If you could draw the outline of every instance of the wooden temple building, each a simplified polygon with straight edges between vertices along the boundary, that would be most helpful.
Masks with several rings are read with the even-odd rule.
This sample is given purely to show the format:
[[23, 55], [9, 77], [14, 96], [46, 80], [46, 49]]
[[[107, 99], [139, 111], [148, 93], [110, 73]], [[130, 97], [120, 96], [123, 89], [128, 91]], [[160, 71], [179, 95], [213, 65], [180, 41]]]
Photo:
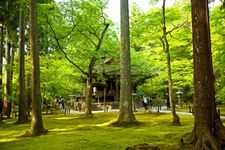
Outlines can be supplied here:
[[[96, 110], [101, 109], [102, 105], [110, 104], [113, 108], [118, 108], [119, 104], [120, 94], [120, 65], [119, 61], [116, 61], [112, 59], [106, 58], [101, 62], [96, 64], [93, 71], [95, 75], [95, 77], [93, 80], [93, 107], [100, 107], [98, 108], [92, 108]], [[135, 93], [138, 85], [140, 85], [144, 83], [146, 79], [150, 78], [154, 77], [153, 76], [150, 71], [143, 70], [145, 71], [140, 71], [141, 66], [132, 66], [131, 69], [132, 89], [133, 93]], [[85, 97], [86, 85], [86, 81], [84, 80], [83, 86], [82, 93], [71, 95], [70, 96], [72, 100], [71, 102], [74, 107], [75, 110], [82, 110], [83, 104], [84, 106]]]
[[[101, 102], [105, 101], [110, 102], [118, 102], [120, 97], [120, 65], [119, 61], [116, 61], [112, 59], [106, 58], [105, 57], [103, 65], [96, 65], [94, 69], [95, 73], [97, 73], [99, 77], [96, 81], [93, 82], [93, 97], [96, 101]], [[150, 72], [145, 73], [137, 71], [139, 70], [134, 68], [136, 67], [132, 66], [131, 70], [132, 84], [132, 91], [135, 92], [136, 92], [137, 86], [144, 83], [145, 80], [152, 77], [154, 76], [150, 74]]]

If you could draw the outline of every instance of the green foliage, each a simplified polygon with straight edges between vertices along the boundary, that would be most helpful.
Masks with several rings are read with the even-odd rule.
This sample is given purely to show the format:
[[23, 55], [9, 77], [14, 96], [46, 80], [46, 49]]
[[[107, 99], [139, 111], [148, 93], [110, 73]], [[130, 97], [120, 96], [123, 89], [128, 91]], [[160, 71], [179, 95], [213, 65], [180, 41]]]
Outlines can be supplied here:
[[[88, 71], [88, 67], [93, 56], [97, 59], [96, 64], [100, 66], [104, 66], [104, 58], [111, 58], [114, 60], [119, 60], [119, 43], [118, 34], [115, 30], [112, 23], [104, 12], [107, 3], [106, 0], [72, 0], [58, 3], [48, 0], [41, 0], [38, 5], [39, 35], [39, 47], [41, 54], [41, 78], [42, 96], [46, 99], [51, 99], [58, 94], [66, 98], [70, 94], [76, 92], [81, 92], [82, 75], [79, 70], [68, 62], [60, 51], [57, 42], [61, 45], [68, 57], [86, 72]], [[133, 83], [139, 83], [138, 92], [148, 95], [156, 94], [163, 98], [167, 92], [167, 80], [166, 57], [161, 44], [160, 39], [162, 35], [161, 22], [161, 8], [151, 8], [147, 12], [143, 12], [135, 3], [132, 8], [130, 21], [131, 31], [131, 55], [132, 71], [134, 73]], [[173, 83], [175, 93], [180, 89], [184, 92], [185, 99], [189, 100], [193, 99], [193, 87], [192, 50], [190, 14], [190, 2], [185, 0], [180, 0], [175, 2], [173, 6], [166, 8], [166, 24], [168, 32], [172, 31], [168, 36], [170, 46]], [[224, 22], [225, 16], [224, 10], [219, 5], [210, 13], [212, 40], [213, 58], [215, 75], [216, 99], [219, 101], [225, 101], [224, 88], [225, 81], [224, 79], [225, 57], [224, 45], [225, 37]], [[18, 19], [19, 2], [28, 2], [25, 0], [21, 0], [17, 2], [11, 2], [11, 0], [2, 0], [0, 6], [0, 22], [5, 21], [12, 31], [18, 26], [16, 23]], [[111, 24], [110, 25], [99, 51], [96, 51], [96, 44], [101, 33], [107, 23]], [[13, 89], [17, 90], [17, 63], [15, 63], [15, 67], [7, 66], [14, 70]], [[28, 60], [26, 64], [27, 72], [30, 71], [31, 65]], [[17, 39], [16, 31], [9, 37]], [[172, 30], [177, 26], [185, 22], [187, 22], [178, 29]], [[144, 81], [146, 82], [141, 81], [144, 77], [152, 78]], [[17, 93], [13, 94], [16, 100]], [[153, 0], [154, 4], [159, 0]], [[99, 75], [99, 79], [104, 77]]]
[[[131, 44], [132, 48], [136, 51], [137, 55], [144, 54], [140, 56], [142, 59], [139, 64], [142, 64], [142, 61], [146, 60], [148, 68], [145, 70], [154, 76], [138, 87], [138, 92], [142, 93], [145, 95], [154, 95], [159, 98], [166, 98], [168, 83], [166, 63], [166, 56], [163, 50], [160, 39], [162, 35], [161, 22], [161, 8], [155, 8], [151, 9], [146, 13], [142, 12], [137, 6], [132, 7], [131, 26]], [[170, 7], [166, 8], [166, 17], [168, 37], [170, 48], [172, 69], [173, 85], [174, 91], [182, 90], [188, 100], [193, 96], [193, 76], [192, 61], [191, 34], [190, 23], [188, 19], [190, 12], [190, 6], [188, 2], [182, 3], [176, 2], [174, 7]]]
[[61, 56], [56, 54], [52, 56], [41, 57], [41, 84], [42, 94], [43, 98], [49, 100], [53, 100], [55, 96], [61, 96], [64, 98], [68, 98], [70, 94], [77, 93], [81, 93], [82, 87], [80, 73], [76, 73], [71, 65], [64, 59], [60, 59]]
[[111, 22], [104, 13], [104, 10], [106, 6], [106, 1], [102, 0], [84, 0], [80, 1], [76, 0], [67, 1], [58, 3], [46, 3], [38, 5], [39, 16], [39, 32], [40, 36], [39, 41], [39, 46], [41, 53], [41, 74], [42, 72], [41, 80], [42, 96], [46, 99], [52, 99], [56, 96], [63, 96], [64, 98], [71, 94], [77, 93], [81, 93], [83, 83], [89, 70], [89, 66], [92, 59], [95, 58], [98, 65], [101, 65], [103, 58], [110, 58], [118, 60], [119, 56], [119, 41], [116, 33], [113, 29], [109, 28], [99, 48], [98, 43], [106, 24], [111, 24]]
[[19, 1], [9, 0], [1, 0], [0, 5], [0, 24], [2, 24], [5, 31], [7, 28], [8, 32], [8, 38], [12, 41], [16, 43], [17, 43], [18, 39], [17, 32], [16, 28], [17, 29], [19, 25]]
[[[118, 47], [119, 43], [116, 34], [113, 30], [108, 31], [105, 39], [101, 46], [101, 50], [97, 53], [96, 50], [97, 43], [106, 23], [111, 23], [105, 16], [103, 9], [106, 7], [104, 1], [91, 1], [85, 0], [87, 1], [71, 1], [58, 5], [52, 4], [43, 6], [42, 10], [48, 8], [47, 11], [39, 11], [43, 12], [41, 16], [41, 20], [46, 23], [51, 25], [53, 27], [49, 28], [49, 25], [45, 25], [48, 27], [44, 27], [53, 40], [55, 44], [54, 38], [56, 38], [68, 56], [70, 58], [80, 66], [87, 69], [87, 67], [89, 64], [89, 60], [94, 56], [98, 58], [107, 57], [113, 57], [116, 53], [118, 56]], [[45, 39], [48, 41], [48, 38]], [[56, 37], [53, 35], [54, 33]]]
[[219, 5], [218, 7], [214, 8], [211, 13], [211, 35], [213, 55], [214, 66], [215, 78], [216, 97], [217, 102], [218, 101], [223, 102], [225, 101], [225, 95], [223, 94], [225, 90], [224, 83], [225, 85], [224, 75], [225, 77], [224, 71], [225, 63], [225, 54], [224, 50], [225, 46], [224, 45], [225, 35], [224, 28], [225, 24], [225, 20], [224, 9], [221, 9]]

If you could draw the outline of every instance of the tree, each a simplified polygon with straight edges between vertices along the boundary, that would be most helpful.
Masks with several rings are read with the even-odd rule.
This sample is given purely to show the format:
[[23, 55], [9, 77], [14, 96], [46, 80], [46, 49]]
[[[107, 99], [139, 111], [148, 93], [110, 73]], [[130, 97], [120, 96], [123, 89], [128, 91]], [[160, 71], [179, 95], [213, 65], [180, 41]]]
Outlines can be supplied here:
[[1, 75], [0, 82], [0, 123], [2, 122], [3, 112], [4, 105], [3, 102], [3, 87], [2, 83], [3, 79], [2, 77], [3, 73], [3, 66], [2, 68], [3, 64], [4, 48], [4, 36], [5, 38], [4, 34], [5, 24], [6, 13], [5, 6], [6, 2], [5, 0], [2, 4], [1, 2], [0, 10], [0, 14], [1, 18], [0, 16], [1, 30], [1, 36], [0, 51], [0, 77]]
[[10, 42], [10, 37], [9, 33], [10, 31], [8, 27], [6, 27], [6, 31], [5, 46], [6, 44], [5, 49], [5, 57], [6, 61], [5, 74], [5, 78], [4, 78], [5, 80], [4, 85], [5, 83], [4, 90], [4, 95], [5, 93], [4, 99], [6, 106], [6, 114], [7, 118], [10, 118], [12, 107], [12, 99], [11, 101], [12, 91], [11, 86], [12, 86], [11, 82], [11, 78], [12, 68], [11, 69], [12, 64], [11, 60], [13, 48], [12, 42]]
[[30, 3], [30, 12], [29, 16], [30, 20], [30, 41], [31, 49], [32, 69], [32, 116], [30, 132], [28, 134], [31, 136], [36, 136], [47, 132], [47, 131], [44, 127], [41, 114], [41, 102], [40, 83], [40, 74], [39, 55], [38, 45], [38, 40], [37, 33], [38, 35], [37, 28], [37, 1], [35, 0], [31, 0]]
[[[150, 10], [146, 13], [141, 12], [135, 7], [133, 10], [131, 18], [131, 33], [132, 37], [131, 42], [133, 48], [138, 52], [143, 51], [146, 55], [150, 62], [152, 67], [148, 66], [156, 73], [152, 78], [148, 80], [142, 85], [138, 87], [138, 91], [147, 95], [155, 97], [162, 99], [168, 99], [168, 95], [172, 101], [172, 105], [173, 123], [179, 122], [179, 119], [175, 112], [176, 99], [173, 91], [181, 89], [183, 90], [190, 89], [192, 86], [193, 78], [189, 75], [192, 73], [191, 58], [192, 60], [191, 49], [191, 36], [189, 23], [186, 19], [188, 15], [189, 9], [189, 4], [186, 2], [182, 3], [179, 1], [175, 3], [172, 7], [165, 7], [165, 1], [164, 1], [162, 8], [154, 8]], [[188, 91], [184, 91], [186, 95]], [[190, 94], [187, 95], [191, 95], [191, 91]]]
[[20, 8], [20, 15], [19, 22], [20, 20], [19, 27], [19, 113], [17, 122], [20, 123], [24, 123], [28, 121], [27, 107], [26, 96], [25, 79], [25, 63], [24, 59], [25, 53], [25, 16], [24, 9], [24, 5], [21, 1]]
[[3, 51], [4, 47], [3, 49], [4, 43], [4, 34], [3, 29], [4, 31], [3, 25], [1, 25], [1, 34], [0, 49], [0, 77], [1, 75], [0, 80], [0, 123], [2, 122], [3, 108], [2, 91], [3, 93], [2, 88], [2, 72], [3, 58], [2, 60], [3, 56]]
[[119, 115], [117, 120], [116, 123], [120, 124], [127, 123], [131, 123], [136, 122], [136, 119], [133, 113], [132, 108], [132, 102], [131, 91], [132, 93], [131, 84], [131, 70], [130, 51], [130, 40], [129, 21], [129, 13], [128, 0], [120, 0], [120, 7], [121, 19], [120, 26], [121, 30], [120, 37], [121, 39], [120, 62], [121, 69], [120, 74], [120, 104]]
[[212, 64], [211, 45], [210, 32], [209, 17], [208, 0], [191, 0], [192, 14], [192, 23], [193, 43], [194, 65], [194, 105], [193, 103], [194, 111], [194, 120], [195, 120], [193, 129], [191, 142], [195, 149], [213, 149], [215, 150], [224, 149], [225, 142], [225, 129], [216, 110], [215, 100], [214, 81], [213, 68]]
[[11, 113], [12, 99], [12, 92], [13, 94], [12, 87], [12, 78], [13, 74], [12, 70], [13, 62], [14, 49], [17, 42], [17, 39], [16, 30], [18, 26], [18, 21], [17, 23], [18, 17], [18, 13], [17, 4], [15, 1], [9, 0], [2, 0], [0, 6], [0, 18], [2, 27], [5, 32], [3, 32], [4, 36], [4, 45], [5, 49], [4, 54], [6, 60], [6, 64], [4, 68], [5, 70], [4, 74], [5, 72], [4, 81], [5, 81], [4, 88], [4, 94], [5, 92], [4, 101], [4, 106], [3, 106], [6, 111], [5, 112], [7, 116], [7, 118], [9, 118]]
[[[47, 19], [47, 23], [50, 28], [52, 38], [54, 39], [58, 48], [62, 53], [67, 60], [69, 62], [82, 74], [83, 78], [86, 83], [85, 95], [86, 99], [86, 103], [85, 114], [88, 116], [92, 115], [91, 104], [92, 106], [93, 84], [92, 84], [94, 80], [98, 81], [98, 78], [94, 72], [94, 69], [96, 62], [106, 56], [108, 49], [104, 41], [106, 40], [108, 41], [113, 36], [108, 33], [109, 28], [109, 24], [107, 19], [103, 11], [105, 7], [105, 3], [102, 1], [93, 1], [87, 0], [82, 2], [74, 1], [62, 3], [64, 4], [60, 13], [58, 12], [53, 15], [57, 15], [59, 19], [58, 18], [57, 22], [62, 21], [62, 23], [66, 25], [64, 32], [60, 31], [62, 27], [61, 24], [57, 26], [53, 25], [56, 20], [53, 20], [49, 14], [45, 14]], [[58, 8], [54, 7], [54, 11], [58, 11]], [[60, 14], [65, 13], [66, 18]], [[86, 13], [80, 13], [79, 9], [80, 10]], [[73, 11], [75, 7], [77, 11]], [[49, 12], [52, 13], [53, 9]]]
[[178, 115], [176, 113], [176, 106], [175, 102], [173, 98], [173, 83], [172, 76], [171, 65], [170, 50], [169, 43], [167, 37], [168, 32], [166, 28], [166, 21], [165, 8], [165, 4], [166, 0], [163, 0], [162, 11], [162, 27], [163, 35], [161, 39], [160, 39], [163, 45], [163, 50], [165, 51], [167, 60], [167, 65], [168, 81], [168, 94], [170, 102], [171, 107], [172, 105], [171, 113], [172, 111], [173, 121], [171, 121], [175, 124], [180, 124], [180, 119]]

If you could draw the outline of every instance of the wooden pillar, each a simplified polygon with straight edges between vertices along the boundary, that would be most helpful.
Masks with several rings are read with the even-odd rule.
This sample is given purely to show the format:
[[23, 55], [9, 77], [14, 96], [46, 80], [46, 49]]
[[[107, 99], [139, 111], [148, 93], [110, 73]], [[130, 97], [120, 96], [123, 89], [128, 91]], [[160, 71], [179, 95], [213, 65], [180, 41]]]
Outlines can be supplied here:
[[116, 99], [115, 97], [116, 101], [117, 103], [119, 100], [120, 91], [119, 90], [119, 85], [117, 81], [116, 82]]
[[106, 106], [106, 88], [104, 88], [104, 109]]

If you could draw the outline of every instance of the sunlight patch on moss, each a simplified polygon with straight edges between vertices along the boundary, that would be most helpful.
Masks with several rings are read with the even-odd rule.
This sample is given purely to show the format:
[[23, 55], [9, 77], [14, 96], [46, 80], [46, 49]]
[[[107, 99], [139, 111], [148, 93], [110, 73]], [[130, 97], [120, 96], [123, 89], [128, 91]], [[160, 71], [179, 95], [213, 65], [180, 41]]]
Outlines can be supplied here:
[[81, 128], [85, 127], [85, 125], [78, 125], [77, 128]]
[[0, 143], [11, 142], [17, 140], [16, 138], [3, 138], [5, 139], [0, 139]]
[[68, 131], [70, 129], [66, 128], [68, 129], [64, 128], [65, 129], [60, 128], [57, 128], [49, 130], [50, 131], [56, 132], [61, 131]]
[[58, 120], [68, 120], [80, 118], [78, 116], [76, 117], [72, 116], [74, 117], [68, 116], [64, 116], [66, 117], [58, 117], [53, 119]]
[[105, 126], [107, 126], [116, 121], [116, 119], [112, 120], [109, 120], [111, 121], [101, 123], [96, 125], [96, 126], [100, 127]]
[[2, 132], [1, 130], [0, 138], [2, 136], [9, 137], [15, 134], [17, 133], [13, 131], [8, 131]]

